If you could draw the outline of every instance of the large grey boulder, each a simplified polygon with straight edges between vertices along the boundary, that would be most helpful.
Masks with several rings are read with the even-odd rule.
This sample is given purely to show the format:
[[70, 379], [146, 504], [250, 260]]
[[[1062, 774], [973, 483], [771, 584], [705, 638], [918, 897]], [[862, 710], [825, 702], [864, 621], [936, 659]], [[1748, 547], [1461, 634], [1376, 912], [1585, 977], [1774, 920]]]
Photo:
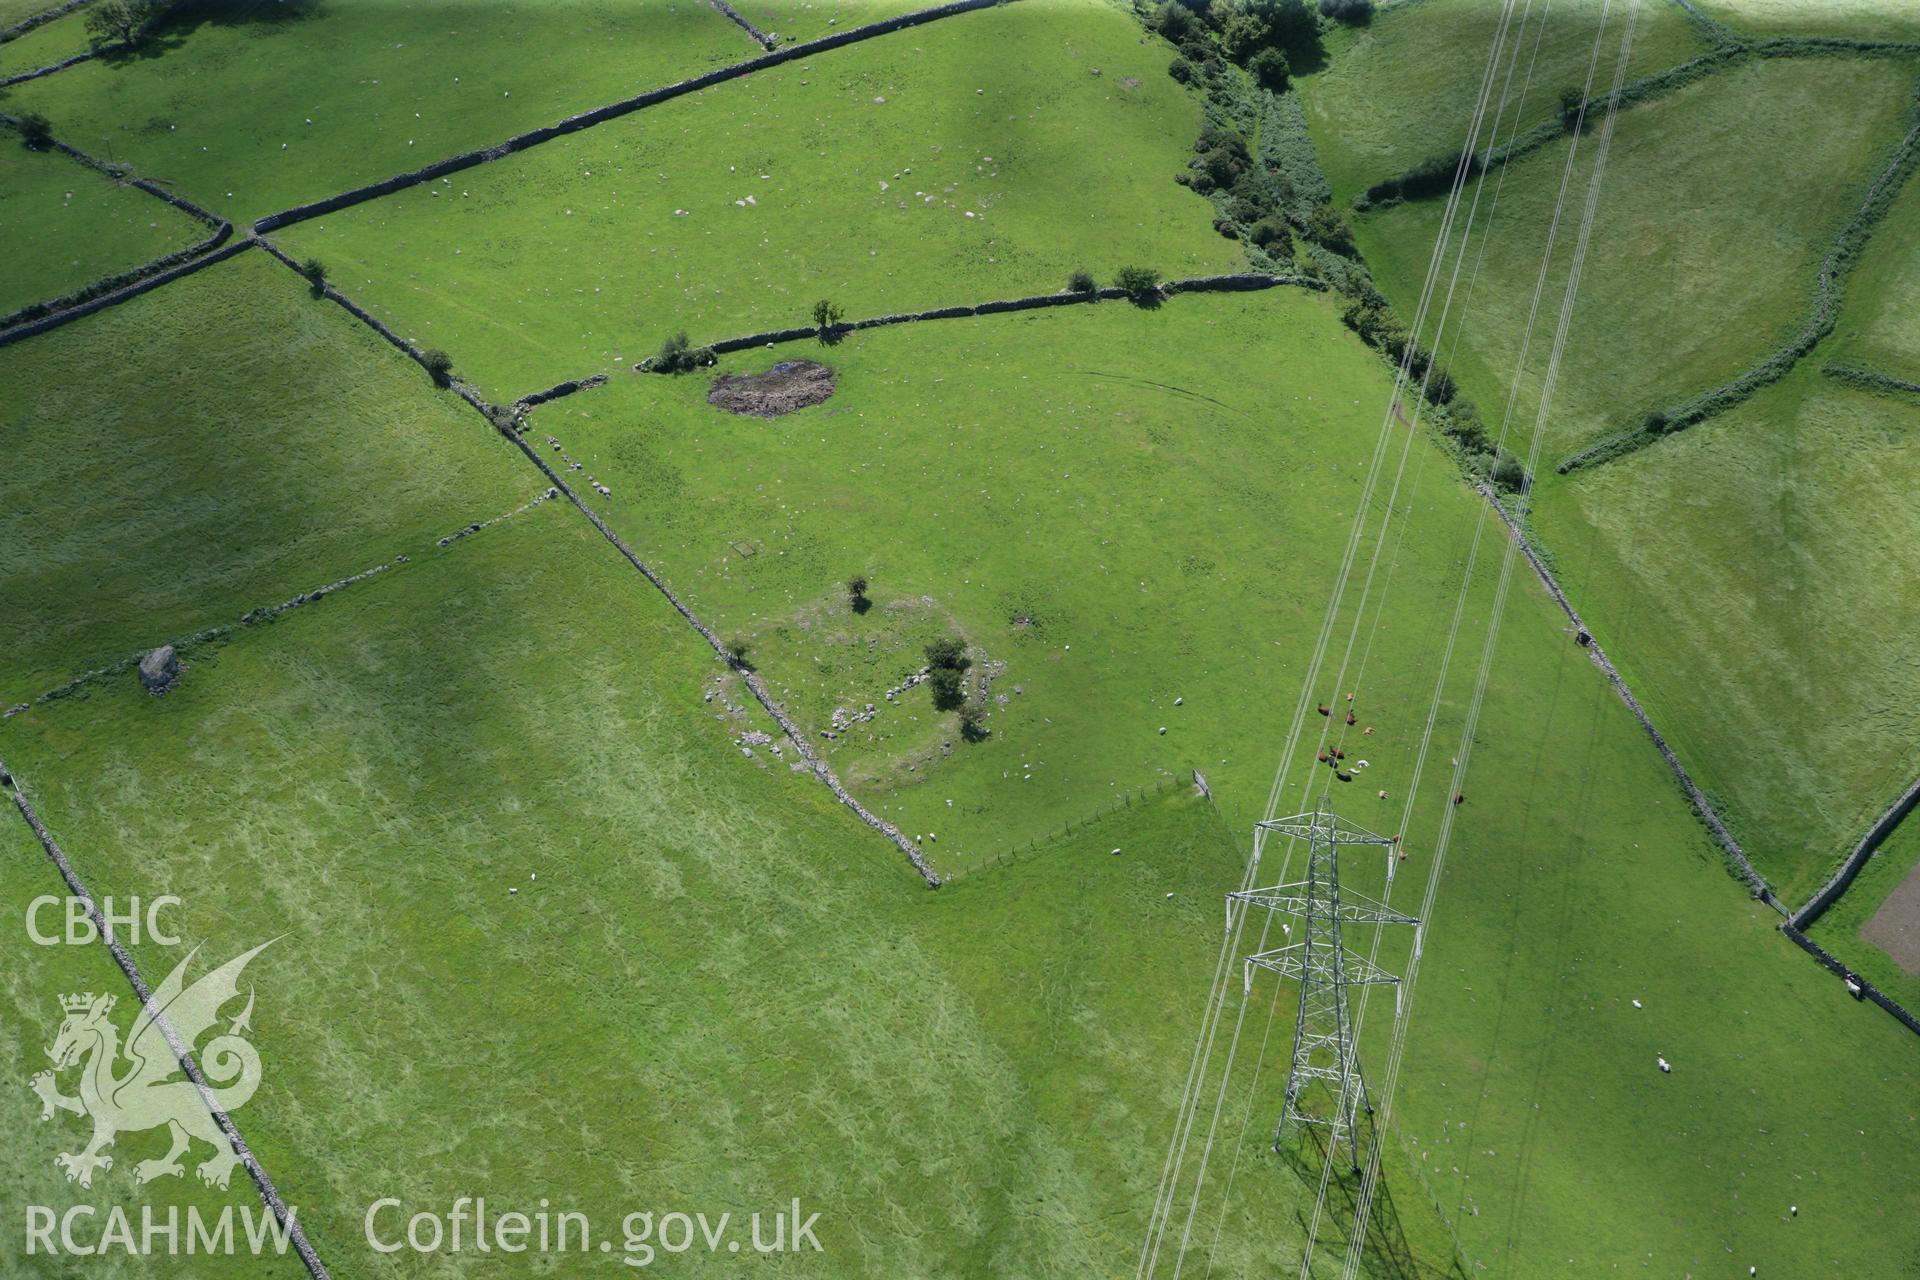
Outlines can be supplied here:
[[178, 679], [179, 665], [173, 646], [166, 645], [149, 652], [139, 663], [139, 679], [148, 692], [156, 695], [163, 694]]

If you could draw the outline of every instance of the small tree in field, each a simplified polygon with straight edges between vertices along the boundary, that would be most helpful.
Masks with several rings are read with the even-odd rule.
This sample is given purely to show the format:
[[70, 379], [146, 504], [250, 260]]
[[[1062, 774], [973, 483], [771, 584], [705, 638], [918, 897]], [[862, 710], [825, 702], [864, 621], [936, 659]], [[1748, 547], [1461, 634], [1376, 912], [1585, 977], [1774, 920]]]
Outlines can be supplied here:
[[1256, 13], [1243, 11], [1228, 18], [1220, 31], [1220, 42], [1229, 58], [1241, 63], [1271, 42], [1272, 33], [1266, 20]]
[[950, 710], [961, 706], [965, 701], [965, 674], [963, 670], [949, 667], [937, 667], [932, 673], [929, 680], [934, 706], [940, 710]]
[[1081, 269], [1071, 273], [1068, 283], [1068, 290], [1073, 293], [1088, 294], [1095, 292], [1098, 286], [1094, 276], [1089, 270]]
[[935, 707], [942, 710], [950, 710], [963, 705], [966, 696], [964, 674], [971, 664], [966, 652], [965, 642], [958, 637], [945, 637], [928, 645], [926, 652], [931, 672], [929, 679]]
[[841, 307], [830, 300], [822, 299], [814, 304], [811, 314], [822, 344], [830, 344], [837, 339], [837, 330], [843, 318], [843, 311]]
[[849, 579], [846, 585], [849, 595], [850, 606], [856, 614], [863, 614], [872, 606], [867, 594], [869, 584], [866, 575], [855, 575]]
[[35, 112], [28, 112], [19, 117], [19, 127], [24, 145], [30, 150], [44, 150], [52, 144], [52, 130], [51, 123], [45, 115]]
[[1313, 9], [1306, 0], [1268, 0], [1262, 5], [1269, 28], [1271, 43], [1284, 48], [1301, 49], [1311, 47], [1318, 39], [1318, 22]]
[[726, 653], [733, 666], [745, 670], [752, 670], [749, 658], [751, 650], [750, 642], [744, 637], [736, 635], [727, 642]]
[[957, 637], [945, 637], [929, 644], [925, 650], [929, 666], [936, 671], [944, 669], [963, 671], [970, 665], [964, 641]]
[[105, 49], [116, 45], [127, 48], [135, 47], [169, 8], [168, 0], [99, 0], [88, 11], [85, 24], [93, 49]]
[[984, 707], [977, 703], [970, 702], [960, 708], [959, 716], [962, 735], [968, 742], [978, 742], [984, 740], [990, 732], [986, 725], [986, 715]]
[[1306, 234], [1312, 239], [1329, 249], [1342, 254], [1350, 254], [1354, 252], [1353, 232], [1348, 220], [1330, 205], [1320, 205], [1309, 214], [1306, 223]]
[[422, 353], [422, 363], [437, 386], [445, 387], [451, 384], [453, 363], [451, 357], [444, 350], [433, 348]]
[[1142, 266], [1129, 266], [1121, 269], [1116, 275], [1115, 284], [1127, 294], [1129, 300], [1139, 307], [1148, 308], [1157, 306], [1161, 300], [1159, 285], [1160, 274], [1156, 269]]
[[312, 296], [322, 297], [327, 279], [328, 269], [323, 261], [316, 257], [309, 257], [299, 266], [300, 274], [308, 280]]

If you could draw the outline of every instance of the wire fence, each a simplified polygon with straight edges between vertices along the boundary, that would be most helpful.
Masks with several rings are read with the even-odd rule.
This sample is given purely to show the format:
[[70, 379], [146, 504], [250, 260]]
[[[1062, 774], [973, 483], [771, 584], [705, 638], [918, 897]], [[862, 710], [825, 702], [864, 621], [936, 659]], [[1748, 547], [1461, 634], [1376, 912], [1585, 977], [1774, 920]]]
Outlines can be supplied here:
[[1099, 822], [1135, 805], [1187, 787], [1211, 799], [1198, 772], [1189, 777], [1173, 774], [1153, 783], [1129, 791], [1028, 841], [947, 873], [943, 878], [945, 882], [951, 882], [1008, 863], [1018, 863], [1046, 852], [1069, 837], [1079, 834]]

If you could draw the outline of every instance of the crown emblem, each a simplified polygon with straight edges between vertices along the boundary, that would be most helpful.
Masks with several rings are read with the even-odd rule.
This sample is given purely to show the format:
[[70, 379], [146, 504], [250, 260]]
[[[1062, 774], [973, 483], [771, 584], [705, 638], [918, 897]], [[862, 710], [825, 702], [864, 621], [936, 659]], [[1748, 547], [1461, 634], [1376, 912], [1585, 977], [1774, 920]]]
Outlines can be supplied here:
[[[84, 1012], [90, 1009], [96, 999], [95, 993], [90, 992], [70, 994], [60, 997], [60, 1003], [63, 1011], [70, 1013]], [[111, 1008], [113, 998], [110, 996], [106, 998], [106, 1008]]]

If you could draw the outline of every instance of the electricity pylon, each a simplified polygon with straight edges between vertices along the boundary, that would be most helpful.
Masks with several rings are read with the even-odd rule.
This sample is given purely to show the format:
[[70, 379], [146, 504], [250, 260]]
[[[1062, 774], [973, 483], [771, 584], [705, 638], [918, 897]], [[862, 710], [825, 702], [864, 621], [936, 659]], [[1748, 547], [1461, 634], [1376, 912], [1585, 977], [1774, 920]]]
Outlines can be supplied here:
[[[1354, 1043], [1348, 991], [1352, 986], [1398, 983], [1398, 979], [1342, 946], [1342, 924], [1418, 924], [1417, 920], [1357, 893], [1342, 893], [1337, 856], [1342, 846], [1385, 846], [1391, 859], [1396, 838], [1373, 834], [1336, 817], [1324, 795], [1316, 811], [1259, 823], [1259, 830], [1309, 841], [1308, 877], [1302, 882], [1229, 894], [1229, 918], [1232, 900], [1280, 912], [1301, 920], [1300, 939], [1280, 948], [1246, 957], [1244, 982], [1250, 994], [1254, 967], [1263, 968], [1300, 982], [1300, 994], [1293, 1048], [1282, 1113], [1276, 1128], [1274, 1146], [1277, 1152], [1290, 1132], [1308, 1124], [1329, 1130], [1328, 1154], [1345, 1141], [1353, 1168], [1359, 1169], [1358, 1118], [1362, 1110], [1371, 1115]], [[1306, 1095], [1317, 1082], [1334, 1098], [1330, 1110], [1311, 1110]]]

